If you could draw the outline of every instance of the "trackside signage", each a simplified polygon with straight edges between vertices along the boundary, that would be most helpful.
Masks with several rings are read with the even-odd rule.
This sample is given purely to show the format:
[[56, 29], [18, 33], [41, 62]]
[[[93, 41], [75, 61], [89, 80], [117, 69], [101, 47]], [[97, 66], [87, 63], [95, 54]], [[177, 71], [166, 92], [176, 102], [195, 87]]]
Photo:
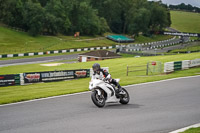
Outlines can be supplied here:
[[43, 72], [39, 73], [41, 74], [41, 81], [43, 82], [54, 81], [65, 80], [70, 79], [74, 79], [75, 78], [73, 69], [72, 71], [57, 71], [47, 72]]
[[23, 74], [24, 78], [24, 83], [32, 83], [41, 82], [42, 81], [41, 78], [40, 73], [25, 73]]
[[13, 74], [11, 75], [0, 75], [0, 87], [4, 86], [8, 86], [19, 85], [20, 83], [20, 78], [19, 74]]
[[82, 69], [78, 70], [67, 70], [53, 71], [39, 72], [25, 73], [23, 74], [24, 78], [24, 83], [32, 83], [43, 82], [47, 82], [58, 81], [71, 79], [84, 78], [89, 77], [90, 73], [90, 70], [88, 69]]
[[196, 37], [200, 37], [200, 34], [196, 33], [192, 33], [178, 32], [163, 32], [164, 35], [168, 35], [179, 36], [183, 36]]

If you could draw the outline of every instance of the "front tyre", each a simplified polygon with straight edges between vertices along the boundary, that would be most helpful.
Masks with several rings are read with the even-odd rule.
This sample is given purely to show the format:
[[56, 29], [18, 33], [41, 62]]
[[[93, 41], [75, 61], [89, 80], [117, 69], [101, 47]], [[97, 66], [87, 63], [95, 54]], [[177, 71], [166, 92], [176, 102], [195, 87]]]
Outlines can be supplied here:
[[128, 104], [130, 99], [128, 91], [126, 89], [122, 88], [122, 90], [126, 93], [124, 95], [120, 97], [120, 101], [118, 101], [122, 104]]
[[105, 97], [102, 95], [99, 96], [97, 92], [98, 91], [93, 91], [91, 95], [91, 98], [94, 104], [98, 107], [100, 107], [100, 108], [105, 106]]

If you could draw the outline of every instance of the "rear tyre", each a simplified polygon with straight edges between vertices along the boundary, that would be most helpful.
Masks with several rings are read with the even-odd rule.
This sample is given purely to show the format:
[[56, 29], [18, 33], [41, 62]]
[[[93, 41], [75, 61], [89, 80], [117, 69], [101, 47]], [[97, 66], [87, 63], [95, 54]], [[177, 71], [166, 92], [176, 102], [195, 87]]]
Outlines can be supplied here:
[[100, 108], [105, 106], [105, 97], [102, 95], [99, 96], [97, 92], [98, 91], [94, 91], [93, 93], [92, 91], [91, 98], [92, 100], [95, 105]]
[[120, 97], [120, 101], [118, 101], [122, 104], [128, 104], [130, 99], [129, 94], [127, 91], [127, 89], [126, 91], [123, 87], [122, 89], [125, 93], [126, 94]]

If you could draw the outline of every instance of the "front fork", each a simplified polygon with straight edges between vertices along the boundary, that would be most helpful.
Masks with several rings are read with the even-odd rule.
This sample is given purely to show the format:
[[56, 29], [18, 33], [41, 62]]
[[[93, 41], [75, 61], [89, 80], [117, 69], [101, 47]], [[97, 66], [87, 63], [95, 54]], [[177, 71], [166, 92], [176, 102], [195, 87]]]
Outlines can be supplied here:
[[98, 92], [97, 93], [100, 97], [102, 93], [99, 89], [98, 89], [94, 90]]

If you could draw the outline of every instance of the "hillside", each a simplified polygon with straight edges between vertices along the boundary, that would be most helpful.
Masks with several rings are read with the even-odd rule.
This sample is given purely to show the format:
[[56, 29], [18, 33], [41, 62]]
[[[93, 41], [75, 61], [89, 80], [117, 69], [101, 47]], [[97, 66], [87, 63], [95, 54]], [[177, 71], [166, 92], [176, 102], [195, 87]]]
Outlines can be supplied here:
[[[13, 30], [3, 27], [0, 26], [0, 54], [10, 54], [19, 53], [34, 52], [38, 52], [52, 50], [58, 50], [74, 48], [94, 47], [103, 46], [108, 46], [117, 45], [117, 43], [109, 40], [102, 36], [80, 36], [80, 38], [75, 38], [72, 36], [65, 36], [61, 35], [53, 36], [39, 36], [33, 37], [31, 36], [27, 33]], [[163, 40], [171, 38], [170, 36], [166, 36], [158, 35], [150, 38], [151, 37], [147, 37], [141, 36], [137, 37], [135, 43], [150, 42]]]
[[74, 48], [78, 48], [96, 46], [108, 46], [113, 44], [113, 42], [104, 38], [98, 39], [98, 37], [90, 36], [92, 37], [86, 36], [82, 36], [79, 38], [75, 38], [72, 36], [64, 36], [60, 35], [56, 36], [39, 36], [33, 37], [28, 34], [28, 33], [12, 30], [4, 27], [0, 27], [0, 45], [1, 49], [0, 50], [0, 54], [16, 53], [35, 52], [52, 50], [67, 49]]
[[182, 32], [200, 33], [200, 13], [185, 12], [181, 11], [170, 11], [171, 15], [171, 19], [172, 23], [171, 27]]

